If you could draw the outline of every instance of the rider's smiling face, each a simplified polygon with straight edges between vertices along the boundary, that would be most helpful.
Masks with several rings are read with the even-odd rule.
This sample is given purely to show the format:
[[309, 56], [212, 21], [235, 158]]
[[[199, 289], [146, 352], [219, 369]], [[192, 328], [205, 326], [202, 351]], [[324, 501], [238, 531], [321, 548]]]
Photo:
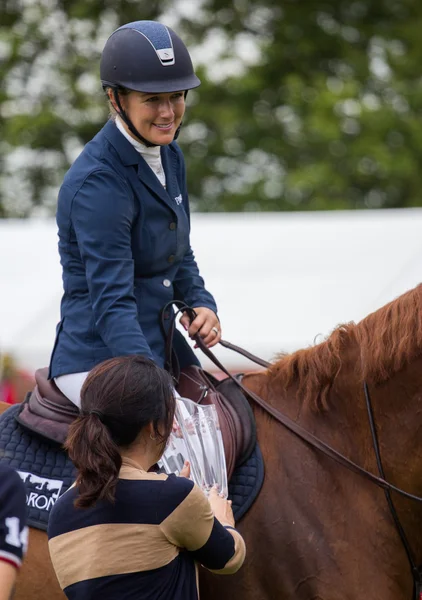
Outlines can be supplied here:
[[184, 91], [168, 93], [159, 93], [153, 94], [133, 91], [128, 94], [120, 96], [121, 103], [127, 115], [139, 133], [147, 140], [156, 145], [163, 145], [171, 143], [178, 128], [181, 123], [185, 110], [185, 95]]

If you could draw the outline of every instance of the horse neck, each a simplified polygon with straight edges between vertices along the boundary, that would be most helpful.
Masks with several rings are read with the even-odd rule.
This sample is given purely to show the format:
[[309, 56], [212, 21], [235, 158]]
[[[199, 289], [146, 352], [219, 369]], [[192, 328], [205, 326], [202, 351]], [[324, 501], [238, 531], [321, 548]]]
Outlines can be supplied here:
[[350, 343], [343, 351], [341, 365], [323, 391], [323, 385], [316, 384], [325, 378], [309, 374], [309, 383], [306, 377], [292, 378], [291, 373], [292, 367], [284, 368], [282, 359], [276, 372], [270, 370], [245, 376], [244, 382], [246, 386], [254, 391], [270, 404], [295, 421], [303, 427], [355, 461], [364, 461], [367, 454], [365, 443], [368, 431], [362, 384], [359, 377], [359, 365], [360, 355], [356, 343]]
[[[301, 382], [293, 380], [280, 368], [275, 379], [269, 370], [246, 375], [244, 379], [245, 385], [282, 412], [365, 468], [378, 472], [370, 429], [362, 378], [360, 350], [356, 342], [351, 342], [344, 350], [340, 369], [331, 383], [324, 408], [318, 401], [318, 390], [311, 398], [300, 394]], [[412, 488], [413, 492], [422, 495], [422, 421], [420, 407], [422, 399], [422, 355], [382, 383], [367, 381], [378, 435], [383, 465], [386, 473], [394, 474], [395, 481]]]
[[[333, 383], [328, 398], [326, 411], [316, 408], [316, 404], [306, 402], [297, 394], [298, 381], [285, 388], [283, 378], [279, 377], [275, 385], [266, 371], [246, 376], [244, 382], [246, 386], [322, 440], [367, 470], [379, 475], [370, 429], [360, 369], [360, 359], [359, 348], [351, 346]], [[369, 389], [381, 456], [386, 479], [398, 487], [422, 498], [422, 412], [420, 408], [422, 397], [422, 356], [382, 383], [368, 382]], [[422, 504], [393, 494], [394, 501], [400, 521], [407, 535], [418, 565], [422, 563], [422, 539], [418, 532], [422, 527]], [[401, 544], [390, 518], [386, 516], [390, 539], [400, 560], [405, 558]], [[388, 515], [386, 501], [374, 484], [369, 484], [374, 507]], [[355, 478], [360, 476], [339, 471], [339, 481], [349, 480], [350, 475]], [[282, 452], [289, 453], [291, 448], [284, 446]], [[363, 481], [360, 485], [365, 486], [369, 485]], [[359, 501], [359, 491], [355, 498]]]
[[[403, 552], [388, 515], [384, 523], [379, 524], [379, 512], [387, 513], [382, 492], [369, 482], [343, 467], [294, 436], [273, 419], [269, 419], [260, 409], [255, 411], [258, 430], [258, 440], [265, 460], [266, 479], [254, 513], [245, 524], [248, 541], [258, 534], [265, 535], [268, 557], [279, 551], [281, 557], [276, 571], [268, 568], [266, 557], [259, 566], [267, 576], [277, 580], [275, 589], [283, 590], [279, 597], [288, 598], [327, 598], [362, 597], [401, 600], [394, 585], [388, 593], [389, 582], [385, 577], [385, 567], [378, 568], [376, 555], [380, 539], [393, 539], [393, 548], [383, 552], [383, 559], [393, 571], [408, 574], [408, 566], [403, 557], [403, 564], [396, 565], [396, 555], [401, 560]], [[320, 439], [358, 464], [375, 471], [362, 385], [356, 370], [359, 353], [352, 347], [345, 357], [329, 392], [325, 411], [315, 402], [306, 401], [298, 392], [300, 382], [292, 382], [286, 387], [282, 369], [276, 382], [265, 372], [248, 376], [244, 380], [247, 387]], [[357, 574], [351, 566], [359, 555], [359, 582], [356, 581]], [[289, 540], [288, 551], [280, 551], [280, 540]], [[319, 578], [316, 573], [331, 573], [329, 578]], [[350, 595], [349, 589], [361, 590], [363, 594]], [[288, 590], [302, 590], [293, 596]]]

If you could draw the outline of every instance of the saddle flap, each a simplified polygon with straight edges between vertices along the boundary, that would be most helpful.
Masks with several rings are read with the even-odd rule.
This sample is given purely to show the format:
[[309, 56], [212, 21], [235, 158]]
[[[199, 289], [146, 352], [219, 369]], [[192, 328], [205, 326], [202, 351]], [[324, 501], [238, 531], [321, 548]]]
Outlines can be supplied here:
[[214, 386], [206, 378], [201, 368], [194, 365], [182, 369], [180, 373], [177, 389], [178, 393], [182, 396], [188, 398], [194, 402], [201, 403], [207, 395], [210, 390], [215, 391]]
[[69, 425], [79, 416], [79, 410], [58, 388], [53, 381], [48, 380], [48, 368], [43, 368], [36, 371], [35, 375], [36, 385], [32, 392], [27, 395], [19, 415], [17, 418], [20, 424], [30, 430], [48, 439], [62, 444], [66, 438]]
[[35, 373], [36, 389], [38, 388], [39, 403], [55, 413], [66, 414], [74, 417], [79, 414], [79, 410], [59, 389], [53, 381], [48, 379], [48, 368], [37, 369]]
[[256, 438], [254, 416], [245, 397], [240, 398], [235, 386], [224, 385], [214, 377], [197, 366], [193, 365], [181, 370], [177, 391], [180, 395], [188, 398], [199, 404], [215, 404], [222, 435], [225, 454], [228, 478], [230, 478], [236, 465], [240, 464], [246, 460], [255, 446]]
[[46, 439], [61, 445], [63, 444], [67, 436], [69, 424], [64, 422], [60, 422], [38, 415], [31, 410], [29, 401], [30, 397], [34, 393], [29, 393], [28, 396], [22, 404], [19, 412], [14, 419], [24, 428]]
[[[219, 381], [216, 387], [217, 391], [226, 399], [225, 406], [230, 411], [235, 424], [236, 440], [236, 466], [243, 464], [250, 456], [255, 448], [257, 439], [256, 432], [256, 423], [253, 411], [247, 399], [243, 393], [229, 377]], [[241, 378], [243, 375], [237, 375], [236, 378]]]

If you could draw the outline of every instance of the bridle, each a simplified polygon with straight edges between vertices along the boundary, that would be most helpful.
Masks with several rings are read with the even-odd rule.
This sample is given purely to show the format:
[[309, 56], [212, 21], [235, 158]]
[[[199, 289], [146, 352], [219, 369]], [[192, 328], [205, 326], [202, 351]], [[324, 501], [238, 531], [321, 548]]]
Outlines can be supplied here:
[[[417, 566], [414, 555], [404, 530], [401, 524], [391, 496], [390, 489], [385, 488], [384, 491], [389, 509], [399, 536], [406, 553], [409, 562], [414, 583], [414, 593], [413, 595], [415, 600], [422, 600], [422, 565]], [[371, 432], [372, 439], [378, 470], [381, 477], [385, 480], [385, 476], [381, 458], [378, 439], [369, 390], [367, 383], [364, 381], [363, 385], [367, 411]], [[416, 496], [414, 499], [422, 502], [422, 498]]]
[[[379, 475], [373, 474], [340, 453], [289, 418], [246, 387], [226, 369], [212, 352], [205, 345], [199, 335], [194, 338], [198, 346], [210, 360], [234, 382], [247, 396], [277, 421], [305, 442], [346, 468], [362, 476], [384, 490], [387, 502], [394, 524], [407, 556], [410, 566], [414, 584], [413, 600], [422, 600], [422, 565], [417, 566], [414, 555], [405, 532], [401, 524], [391, 496], [392, 491], [404, 497], [422, 503], [422, 498], [407, 492], [393, 485], [386, 480], [381, 458], [377, 432], [369, 390], [367, 383], [363, 382], [364, 395], [374, 451]], [[272, 366], [269, 362], [259, 358], [237, 346], [221, 340], [221, 345], [242, 355], [263, 367], [268, 368]]]

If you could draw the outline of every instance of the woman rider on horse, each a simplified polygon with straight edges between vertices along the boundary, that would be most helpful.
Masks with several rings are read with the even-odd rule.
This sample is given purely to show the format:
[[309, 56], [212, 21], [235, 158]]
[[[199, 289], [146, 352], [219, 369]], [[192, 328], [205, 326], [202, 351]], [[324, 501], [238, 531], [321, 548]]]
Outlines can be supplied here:
[[[181, 300], [195, 309], [197, 317], [190, 323], [187, 315], [182, 315], [181, 322], [191, 337], [198, 333], [210, 348], [220, 340], [221, 332], [215, 300], [205, 288], [189, 241], [190, 217], [184, 157], [176, 141], [183, 120], [187, 91], [201, 85], [195, 74], [187, 48], [175, 32], [159, 23], [151, 21], [137, 21], [118, 28], [107, 41], [101, 57], [100, 76], [112, 110], [112, 117], [101, 130], [85, 147], [65, 176], [58, 198], [57, 218], [64, 291], [61, 303], [61, 315], [50, 363], [49, 376], [69, 399], [80, 407], [80, 391], [89, 371], [96, 365], [112, 357], [137, 354], [151, 359], [162, 367], [165, 359], [165, 337], [160, 324], [160, 309], [173, 300]], [[180, 368], [199, 363], [181, 333], [176, 331], [174, 348]], [[163, 317], [169, 323], [173, 313], [169, 310]]]

